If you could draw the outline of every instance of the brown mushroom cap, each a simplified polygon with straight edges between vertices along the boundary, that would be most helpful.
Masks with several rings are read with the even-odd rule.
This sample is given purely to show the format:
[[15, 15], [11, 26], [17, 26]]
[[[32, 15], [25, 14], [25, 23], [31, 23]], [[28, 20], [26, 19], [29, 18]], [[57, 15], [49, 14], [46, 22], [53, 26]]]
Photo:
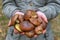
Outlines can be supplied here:
[[35, 32], [37, 35], [42, 34], [43, 30], [42, 26], [41, 25], [35, 28]]
[[21, 27], [20, 27], [22, 31], [30, 31], [34, 29], [34, 25], [27, 21], [22, 21], [24, 22], [20, 23]]
[[36, 12], [32, 10], [27, 10], [24, 16], [25, 21], [26, 20], [29, 20], [31, 18], [36, 18], [37, 16]]
[[33, 24], [37, 26], [41, 24], [40, 23], [37, 18], [30, 18], [30, 20], [29, 21]]
[[32, 38], [34, 35], [34, 31], [29, 31], [31, 32], [25, 32], [25, 35], [30, 38]]
[[32, 11], [31, 13], [31, 11], [26, 11], [25, 16], [24, 14], [24, 19], [27, 20], [29, 20], [31, 16]]

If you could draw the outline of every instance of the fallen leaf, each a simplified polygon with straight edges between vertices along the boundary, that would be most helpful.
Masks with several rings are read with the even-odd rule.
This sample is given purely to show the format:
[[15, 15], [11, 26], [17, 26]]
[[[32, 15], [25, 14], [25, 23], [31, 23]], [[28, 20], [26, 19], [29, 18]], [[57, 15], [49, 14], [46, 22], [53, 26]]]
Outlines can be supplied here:
[[0, 34], [2, 32], [1, 28], [0, 30]]

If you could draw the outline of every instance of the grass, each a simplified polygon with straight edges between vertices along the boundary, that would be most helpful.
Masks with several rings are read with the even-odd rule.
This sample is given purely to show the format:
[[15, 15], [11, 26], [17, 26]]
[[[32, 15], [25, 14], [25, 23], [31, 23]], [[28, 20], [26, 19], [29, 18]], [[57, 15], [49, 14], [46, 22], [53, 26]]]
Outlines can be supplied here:
[[7, 32], [8, 26], [7, 28], [8, 20], [5, 16], [2, 16], [0, 19], [0, 30], [3, 32], [0, 32], [0, 40], [4, 40]]
[[59, 17], [57, 17], [51, 21], [52, 23], [52, 29], [54, 33], [55, 34], [53, 35], [57, 37], [57, 40], [60, 40], [60, 15], [57, 16]]

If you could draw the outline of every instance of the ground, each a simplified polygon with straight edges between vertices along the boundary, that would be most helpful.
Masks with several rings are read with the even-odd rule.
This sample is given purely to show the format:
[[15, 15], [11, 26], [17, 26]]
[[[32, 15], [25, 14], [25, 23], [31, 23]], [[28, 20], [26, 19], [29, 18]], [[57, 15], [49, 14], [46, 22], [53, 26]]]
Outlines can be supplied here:
[[[4, 40], [5, 39], [8, 27], [7, 25], [9, 20], [8, 19], [7, 17], [3, 15], [2, 8], [2, 0], [0, 2], [0, 40]], [[55, 40], [56, 40], [57, 37], [57, 40], [60, 40], [60, 15], [57, 16], [59, 17], [54, 18], [56, 19], [51, 20], [52, 24], [52, 28], [55, 38]]]

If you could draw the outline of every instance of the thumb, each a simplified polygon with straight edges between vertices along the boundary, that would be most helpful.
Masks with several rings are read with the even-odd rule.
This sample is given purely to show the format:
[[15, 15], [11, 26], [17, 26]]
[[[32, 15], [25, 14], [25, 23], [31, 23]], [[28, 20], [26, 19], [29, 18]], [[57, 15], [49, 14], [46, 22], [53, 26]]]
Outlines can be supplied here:
[[20, 32], [18, 31], [17, 31], [14, 27], [14, 33], [16, 34]]
[[18, 14], [17, 14], [13, 16], [12, 17], [9, 21], [8, 26], [10, 26], [14, 25], [15, 22], [18, 17]]
[[44, 31], [43, 29], [43, 34], [47, 33], [46, 32], [46, 28]]
[[47, 17], [44, 15], [41, 16], [41, 17], [44, 22], [47, 23], [48, 23]]
[[8, 23], [9, 28], [11, 25], [11, 18]]

